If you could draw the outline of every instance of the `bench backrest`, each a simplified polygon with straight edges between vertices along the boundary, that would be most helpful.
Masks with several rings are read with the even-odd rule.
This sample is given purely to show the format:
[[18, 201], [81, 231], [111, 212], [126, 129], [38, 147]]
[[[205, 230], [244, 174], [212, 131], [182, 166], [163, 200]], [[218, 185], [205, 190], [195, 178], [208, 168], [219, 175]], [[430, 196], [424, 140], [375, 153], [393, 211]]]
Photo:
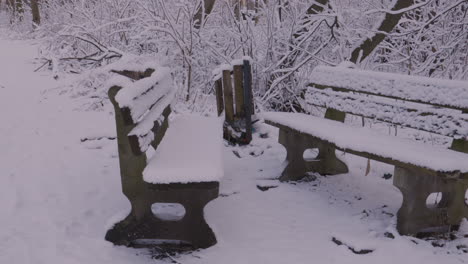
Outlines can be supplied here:
[[414, 76], [366, 71], [346, 68], [318, 66], [314, 70], [311, 76], [311, 82], [305, 96], [306, 101], [309, 105], [327, 108], [326, 117], [344, 122], [345, 113], [373, 119], [454, 138], [452, 145], [452, 149], [468, 153], [468, 82], [445, 80]]
[[167, 68], [161, 67], [152, 68], [145, 71], [122, 71], [116, 73], [125, 76], [115, 82], [119, 85], [113, 85], [108, 92], [109, 98], [114, 105], [116, 122], [116, 126], [120, 169], [122, 181], [122, 186], [124, 194], [130, 197], [140, 191], [139, 187], [143, 182], [143, 171], [147, 164], [147, 157], [145, 153], [149, 146], [151, 145], [156, 149], [164, 136], [168, 126], [168, 117], [171, 111], [170, 105], [175, 97], [176, 91], [173, 86], [171, 74]]
[[156, 148], [160, 141], [167, 127], [167, 118], [171, 111], [170, 106], [175, 97], [176, 91], [172, 84], [171, 74], [168, 68], [162, 67], [156, 69], [148, 69], [144, 72], [136, 72], [126, 71], [122, 74], [135, 80], [124, 87], [118, 86], [114, 86], [109, 89], [109, 96], [117, 112], [121, 115], [124, 126], [129, 130], [127, 136], [132, 150], [134, 154], [138, 155], [146, 151], [151, 144]]

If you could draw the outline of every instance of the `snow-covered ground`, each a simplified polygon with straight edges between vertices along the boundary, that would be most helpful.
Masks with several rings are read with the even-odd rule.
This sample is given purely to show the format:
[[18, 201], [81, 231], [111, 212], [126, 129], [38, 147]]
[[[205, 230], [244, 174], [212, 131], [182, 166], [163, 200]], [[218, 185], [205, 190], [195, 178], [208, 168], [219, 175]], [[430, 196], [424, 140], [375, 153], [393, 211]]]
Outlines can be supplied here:
[[[253, 143], [246, 147], [224, 147], [224, 175], [221, 185], [221, 196], [206, 207], [205, 214], [218, 239], [218, 244], [208, 249], [157, 260], [147, 250], [116, 247], [104, 240], [105, 232], [114, 219], [129, 209], [129, 203], [121, 192], [114, 127], [113, 108], [105, 103], [103, 111], [84, 111], [82, 97], [73, 97], [59, 89], [63, 80], [54, 80], [49, 72], [33, 72], [40, 64], [35, 63], [36, 49], [33, 43], [0, 39], [0, 171], [1, 175], [0, 194], [0, 263], [28, 264], [156, 263], [160, 262], [217, 264], [244, 263], [467, 263], [468, 227], [466, 223], [454, 239], [432, 241], [400, 236], [395, 232], [395, 216], [403, 197], [390, 181], [382, 178], [384, 174], [393, 172], [390, 166], [371, 161], [371, 173], [364, 177], [367, 160], [346, 154], [342, 157], [349, 163], [351, 173], [330, 177], [311, 177], [309, 181], [293, 183], [280, 183], [275, 180], [282, 170], [286, 151], [277, 142], [277, 130], [266, 125], [259, 125]], [[269, 138], [259, 138], [260, 132], [269, 134]]]

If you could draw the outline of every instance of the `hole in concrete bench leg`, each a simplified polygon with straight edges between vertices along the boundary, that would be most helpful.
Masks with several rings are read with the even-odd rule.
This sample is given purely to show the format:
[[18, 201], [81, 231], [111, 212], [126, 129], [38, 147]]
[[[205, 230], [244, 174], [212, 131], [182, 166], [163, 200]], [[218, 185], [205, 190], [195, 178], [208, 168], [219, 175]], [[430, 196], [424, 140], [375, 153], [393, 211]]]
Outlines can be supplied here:
[[306, 149], [303, 153], [303, 158], [306, 162], [315, 160], [317, 157], [319, 153], [319, 149], [317, 148], [308, 148], [310, 149]]
[[336, 157], [335, 149], [333, 146], [323, 143], [318, 143], [319, 154], [314, 161], [307, 162], [307, 167], [308, 171], [312, 171], [318, 173], [322, 175], [334, 175], [346, 173], [348, 172], [348, 168], [346, 164], [342, 161]]
[[151, 206], [151, 210], [154, 216], [159, 219], [165, 221], [179, 221], [183, 219], [186, 213], [184, 206], [178, 203], [156, 203]]
[[426, 207], [429, 209], [437, 208], [442, 206], [441, 202], [444, 195], [443, 196], [442, 192], [434, 192], [429, 195], [426, 200]]
[[[465, 205], [468, 206], [468, 188], [465, 193]], [[467, 217], [468, 219], [468, 216]]]
[[[430, 174], [421, 169], [416, 168], [410, 169], [396, 166], [394, 176], [394, 185], [399, 188], [403, 196], [403, 202], [397, 214], [397, 229], [403, 235], [416, 235], [422, 233], [434, 233], [445, 232], [449, 230], [451, 226], [457, 226], [464, 217], [468, 216], [468, 211], [464, 205], [464, 192], [466, 184], [466, 180], [454, 179], [444, 179], [441, 177]], [[427, 206], [427, 201], [434, 203], [431, 199], [436, 197], [438, 192], [440, 200], [436, 206]]]

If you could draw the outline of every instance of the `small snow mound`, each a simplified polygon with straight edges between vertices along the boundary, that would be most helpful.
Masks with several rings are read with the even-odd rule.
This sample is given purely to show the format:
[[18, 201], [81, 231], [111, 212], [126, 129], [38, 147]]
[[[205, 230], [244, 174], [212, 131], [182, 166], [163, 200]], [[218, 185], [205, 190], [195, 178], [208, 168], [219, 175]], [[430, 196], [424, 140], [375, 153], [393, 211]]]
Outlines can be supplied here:
[[348, 61], [344, 61], [340, 63], [335, 67], [344, 68], [348, 68], [353, 69], [357, 68], [357, 65], [352, 62]]

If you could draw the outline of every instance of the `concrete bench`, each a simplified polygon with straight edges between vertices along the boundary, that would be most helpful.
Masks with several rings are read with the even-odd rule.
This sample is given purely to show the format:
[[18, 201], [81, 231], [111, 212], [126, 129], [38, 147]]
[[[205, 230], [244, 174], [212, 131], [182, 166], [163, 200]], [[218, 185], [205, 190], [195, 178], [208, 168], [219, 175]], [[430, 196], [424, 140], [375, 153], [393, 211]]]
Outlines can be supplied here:
[[[323, 107], [327, 109], [325, 119], [304, 114], [290, 113], [267, 113], [263, 115], [266, 122], [280, 129], [279, 142], [286, 147], [288, 165], [284, 170], [280, 179], [284, 181], [299, 180], [309, 171], [327, 175], [347, 173], [349, 168], [335, 154], [335, 149], [367, 158], [390, 164], [395, 166], [393, 183], [403, 193], [403, 203], [397, 215], [397, 228], [400, 233], [413, 235], [423, 232], [429, 232], [459, 225], [461, 220], [468, 217], [468, 205], [465, 199], [468, 186], [468, 87], [466, 82], [442, 80], [394, 74], [372, 72], [338, 67], [317, 67], [312, 74], [311, 83], [304, 96], [305, 103], [312, 107]], [[367, 128], [351, 126], [343, 123], [346, 113], [386, 122], [397, 125], [434, 133], [453, 138], [450, 149], [383, 134]], [[426, 200], [430, 193], [442, 193], [442, 198], [435, 208], [429, 208], [426, 204]], [[303, 157], [304, 150], [318, 147], [319, 153], [315, 160], [305, 161]]]
[[[222, 121], [217, 118], [211, 118], [188, 115], [179, 115], [170, 122], [171, 104], [175, 97], [176, 91], [173, 86], [171, 74], [167, 68], [159, 67], [140, 72], [124, 71], [116, 72], [122, 75], [109, 90], [109, 97], [115, 108], [119, 160], [123, 192], [130, 201], [132, 208], [129, 215], [107, 232], [106, 239], [114, 244], [139, 247], [143, 246], [148, 247], [156, 245], [179, 243], [191, 248], [206, 248], [216, 243], [215, 235], [204, 219], [203, 210], [206, 204], [218, 196], [219, 188], [219, 179], [223, 176], [222, 157]], [[182, 206], [184, 212], [174, 217], [155, 214], [153, 209], [154, 205]], [[151, 157], [150, 146], [155, 150]]]

